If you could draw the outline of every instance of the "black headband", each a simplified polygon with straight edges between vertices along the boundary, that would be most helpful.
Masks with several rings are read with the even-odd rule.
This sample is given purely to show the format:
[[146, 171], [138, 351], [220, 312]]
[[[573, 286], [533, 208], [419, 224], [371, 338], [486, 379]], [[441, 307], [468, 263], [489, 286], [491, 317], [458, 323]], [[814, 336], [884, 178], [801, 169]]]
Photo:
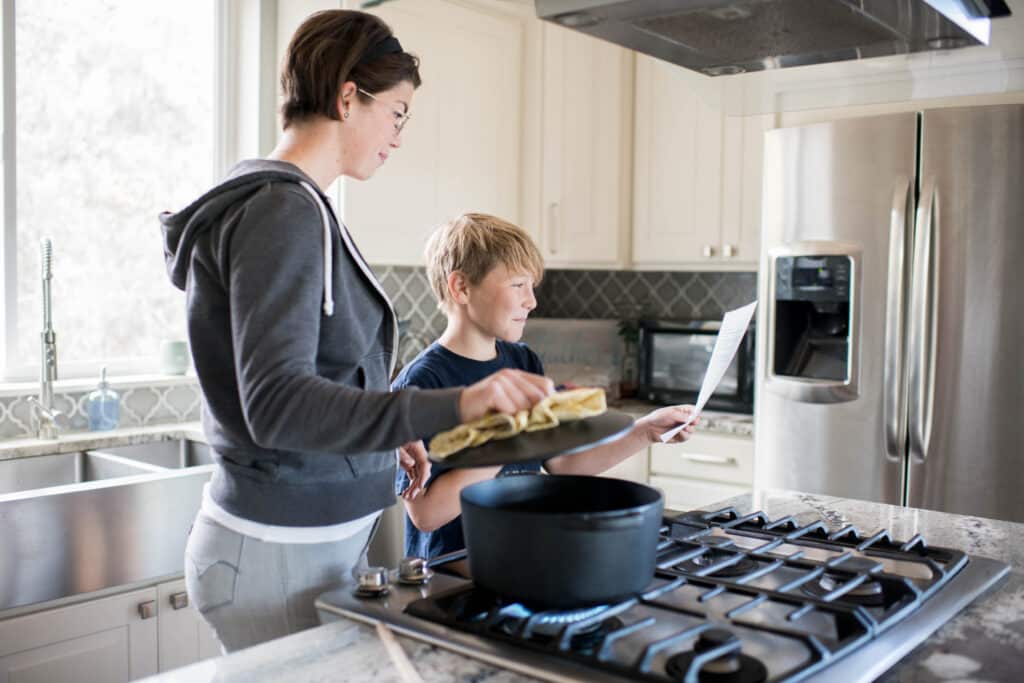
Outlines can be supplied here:
[[359, 64], [367, 64], [387, 54], [404, 52], [397, 38], [390, 36], [372, 46], [362, 55], [358, 61]]

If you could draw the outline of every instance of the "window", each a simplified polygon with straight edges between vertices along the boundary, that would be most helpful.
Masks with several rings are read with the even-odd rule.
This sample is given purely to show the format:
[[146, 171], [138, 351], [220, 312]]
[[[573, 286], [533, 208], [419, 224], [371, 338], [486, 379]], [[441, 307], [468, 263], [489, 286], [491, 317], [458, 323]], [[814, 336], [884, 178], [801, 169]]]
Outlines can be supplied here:
[[179, 0], [159, 3], [134, 0], [4, 0], [5, 39], [15, 44], [4, 48], [5, 127], [11, 127], [11, 97], [14, 103], [13, 130], [5, 144], [14, 146], [16, 162], [4, 170], [6, 202], [4, 227], [4, 301], [6, 340], [4, 378], [30, 380], [38, 376], [41, 321], [40, 238], [53, 238], [52, 318], [57, 336], [60, 378], [92, 374], [104, 363], [114, 372], [154, 372], [160, 340], [185, 338], [184, 294], [172, 287], [165, 272], [157, 213], [164, 209], [178, 210], [212, 184], [215, 165], [215, 90], [217, 54], [216, 5], [208, 0]]

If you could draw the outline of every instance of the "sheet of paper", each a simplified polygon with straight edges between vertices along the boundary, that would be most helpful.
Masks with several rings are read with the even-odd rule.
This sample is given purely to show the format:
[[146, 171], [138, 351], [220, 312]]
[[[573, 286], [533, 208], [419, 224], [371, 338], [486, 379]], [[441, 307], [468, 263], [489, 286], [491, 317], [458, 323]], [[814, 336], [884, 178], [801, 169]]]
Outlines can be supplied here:
[[755, 301], [740, 308], [725, 313], [700, 390], [694, 412], [686, 422], [660, 435], [661, 442], [667, 442], [699, 416], [704, 406], [726, 373], [747, 330], [757, 304]]

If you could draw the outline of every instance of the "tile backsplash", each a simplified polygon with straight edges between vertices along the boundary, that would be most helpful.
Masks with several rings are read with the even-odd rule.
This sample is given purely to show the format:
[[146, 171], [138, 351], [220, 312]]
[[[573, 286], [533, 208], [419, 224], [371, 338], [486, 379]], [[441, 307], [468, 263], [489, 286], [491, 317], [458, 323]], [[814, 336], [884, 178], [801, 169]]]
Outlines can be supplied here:
[[532, 315], [545, 318], [662, 319], [678, 320], [699, 318], [719, 319], [725, 311], [752, 302], [756, 297], [756, 272], [609, 271], [605, 270], [552, 270], [547, 272], [537, 292], [538, 306]]
[[[697, 272], [598, 270], [555, 270], [547, 270], [537, 293], [538, 305], [532, 316], [543, 318], [633, 319], [642, 318], [667, 319], [720, 318], [724, 312], [750, 302], [756, 298], [757, 281], [756, 272]], [[406, 363], [444, 331], [445, 317], [437, 307], [423, 267], [379, 266], [374, 270], [392, 301], [400, 319], [410, 319], [409, 331], [400, 347], [400, 362]]]
[[[725, 311], [750, 302], [756, 298], [756, 272], [690, 272], [602, 270], [548, 270], [537, 292], [538, 306], [533, 316], [549, 318], [584, 318], [627, 319], [643, 317], [666, 319], [720, 318]], [[444, 328], [444, 315], [438, 310], [423, 268], [400, 266], [378, 266], [375, 271], [400, 317], [411, 319], [410, 329], [441, 332]]]
[[[120, 416], [119, 427], [132, 427], [191, 421], [198, 421], [200, 413], [200, 393], [198, 384], [194, 377], [157, 379], [147, 382], [132, 381], [131, 386], [119, 385], [115, 378], [110, 381], [111, 386], [120, 396]], [[23, 392], [5, 392], [0, 398], [0, 440], [35, 436], [28, 397], [37, 395], [38, 389], [34, 388]], [[54, 407], [64, 413], [71, 420], [69, 431], [83, 431], [87, 429], [87, 398], [95, 386], [78, 390], [54, 392]]]
[[[675, 319], [700, 318], [720, 318], [724, 311], [752, 301], [756, 296], [756, 272], [699, 272], [584, 270], [548, 270], [537, 292], [538, 306], [533, 315], [540, 318], [581, 318], [614, 320], [644, 318]], [[399, 348], [400, 363], [405, 364], [442, 333], [445, 326], [445, 316], [437, 307], [423, 267], [378, 266], [375, 271], [401, 319], [407, 319], [411, 322]], [[128, 386], [119, 386], [115, 378], [110, 384], [121, 396], [121, 426], [126, 427], [199, 420], [201, 398], [198, 385], [193, 378], [155, 379], [151, 382], [134, 381]], [[20, 392], [0, 391], [0, 440], [33, 436], [28, 396], [36, 393], [35, 388]], [[72, 432], [84, 430], [87, 424], [86, 400], [93, 387], [77, 390], [55, 391], [55, 407], [70, 416]]]

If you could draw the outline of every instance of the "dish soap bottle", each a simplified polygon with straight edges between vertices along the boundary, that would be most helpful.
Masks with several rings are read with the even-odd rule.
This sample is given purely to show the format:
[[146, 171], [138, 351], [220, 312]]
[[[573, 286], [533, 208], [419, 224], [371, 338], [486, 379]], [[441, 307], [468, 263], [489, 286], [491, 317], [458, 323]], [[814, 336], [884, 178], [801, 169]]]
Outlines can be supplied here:
[[87, 401], [88, 411], [88, 423], [90, 431], [103, 431], [115, 429], [118, 425], [120, 409], [118, 394], [110, 388], [106, 378], [106, 366], [101, 369], [101, 378], [97, 389], [89, 394]]

